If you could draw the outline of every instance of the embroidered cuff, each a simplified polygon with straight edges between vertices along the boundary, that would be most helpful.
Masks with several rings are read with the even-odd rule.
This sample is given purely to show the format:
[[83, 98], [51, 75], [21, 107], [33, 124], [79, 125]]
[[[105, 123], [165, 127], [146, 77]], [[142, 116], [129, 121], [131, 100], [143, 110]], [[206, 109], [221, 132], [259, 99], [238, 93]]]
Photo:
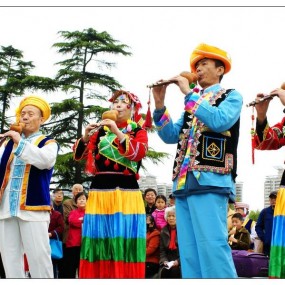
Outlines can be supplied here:
[[154, 122], [159, 122], [159, 121], [163, 115], [166, 109], [165, 105], [162, 109], [155, 109], [153, 113], [153, 118]]
[[158, 130], [162, 129], [166, 124], [170, 122], [170, 115], [167, 109], [165, 109], [164, 113], [162, 115], [159, 120], [160, 121], [154, 121], [156, 126]]
[[26, 141], [25, 141], [21, 138], [17, 147], [14, 152], [14, 155], [19, 157], [19, 155], [20, 157], [25, 147], [26, 143]]

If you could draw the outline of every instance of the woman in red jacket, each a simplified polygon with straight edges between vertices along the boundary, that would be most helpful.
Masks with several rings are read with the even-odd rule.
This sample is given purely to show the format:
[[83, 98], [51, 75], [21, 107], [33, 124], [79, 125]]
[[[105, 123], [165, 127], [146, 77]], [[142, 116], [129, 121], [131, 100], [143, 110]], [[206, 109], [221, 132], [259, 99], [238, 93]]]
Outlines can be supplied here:
[[[75, 197], [75, 202], [78, 208], [71, 211], [68, 218], [69, 228], [66, 243], [67, 267], [67, 278], [76, 278], [76, 271], [79, 270], [80, 252], [81, 247], [82, 229], [83, 219], [85, 214], [85, 210], [87, 199], [87, 195], [83, 192], [79, 192]], [[78, 273], [79, 276], [79, 271]]]
[[[48, 234], [50, 239], [57, 239], [56, 232], [60, 240], [62, 240], [62, 236], [64, 228], [64, 222], [62, 214], [58, 211], [54, 210], [52, 200], [51, 201], [50, 221], [50, 222], [48, 230]], [[52, 258], [53, 269], [54, 273], [54, 278], [58, 278], [59, 262], [61, 261], [58, 259], [54, 259]]]
[[160, 249], [159, 251], [160, 243], [160, 232], [157, 230], [153, 215], [148, 215], [146, 219], [147, 226], [146, 245], [146, 265], [145, 278], [152, 278], [157, 272], [158, 274], [159, 265]]

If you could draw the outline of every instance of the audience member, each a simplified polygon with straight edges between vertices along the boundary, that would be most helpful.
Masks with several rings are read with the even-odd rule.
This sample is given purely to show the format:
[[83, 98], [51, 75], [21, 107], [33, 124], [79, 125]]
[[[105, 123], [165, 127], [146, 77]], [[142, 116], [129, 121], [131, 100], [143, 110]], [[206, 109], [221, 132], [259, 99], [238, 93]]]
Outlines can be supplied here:
[[63, 208], [64, 226], [63, 239], [62, 237], [63, 245], [63, 258], [59, 264], [59, 278], [66, 278], [69, 274], [67, 271], [67, 267], [66, 265], [68, 261], [67, 262], [66, 253], [66, 240], [69, 228], [68, 218], [71, 211], [78, 208], [77, 207], [75, 200], [75, 196], [79, 193], [83, 192], [83, 186], [80, 184], [74, 184], [72, 187], [72, 198], [68, 199], [66, 199], [63, 203]]
[[164, 195], [157, 195], [155, 201], [155, 205], [156, 209], [153, 211], [152, 215], [156, 224], [157, 229], [158, 229], [160, 232], [162, 228], [167, 225], [167, 223], [165, 219], [166, 198]]
[[156, 209], [155, 202], [155, 201], [157, 194], [156, 190], [152, 188], [147, 188], [144, 192], [144, 199], [146, 204], [145, 211], [146, 209], [146, 214], [152, 214], [155, 209]]
[[53, 209], [56, 211], [60, 212], [62, 215], [63, 217], [63, 201], [64, 195], [62, 190], [57, 188], [53, 192]]
[[[48, 230], [48, 234], [50, 239], [57, 239], [57, 235], [58, 235], [59, 239], [62, 240], [62, 235], [64, 230], [64, 226], [63, 215], [58, 211], [54, 210], [52, 201], [51, 203], [50, 220], [50, 222]], [[54, 259], [52, 258], [53, 269], [54, 273], [54, 278], [58, 278], [58, 266], [60, 262], [60, 260], [58, 259]]]
[[242, 215], [240, 213], [236, 213], [232, 216], [232, 220], [233, 228], [229, 233], [229, 243], [231, 248], [237, 250], [248, 250], [250, 246], [250, 235], [247, 229], [244, 228], [243, 225], [244, 220]]
[[169, 197], [168, 207], [174, 206], [175, 204], [175, 198], [173, 194], [170, 194]]
[[242, 226], [246, 229], [247, 229], [250, 234], [250, 249], [254, 249], [254, 243], [257, 236], [255, 229], [256, 222], [249, 218], [249, 205], [245, 203], [241, 202], [236, 202], [235, 205], [235, 210], [236, 212], [241, 214], [244, 220]]
[[146, 244], [146, 269], [145, 278], [151, 278], [155, 276], [158, 272], [159, 266], [159, 261], [160, 255], [159, 251], [160, 241], [160, 233], [157, 229], [155, 224], [154, 217], [150, 215], [147, 215], [146, 220], [147, 227]]
[[260, 239], [263, 243], [263, 253], [269, 256], [270, 254], [271, 238], [272, 234], [273, 218], [277, 195], [277, 191], [272, 191], [269, 196], [270, 202], [270, 206], [263, 209], [261, 211], [258, 218], [255, 228], [257, 234]]
[[85, 211], [87, 199], [87, 195], [83, 192], [76, 193], [76, 195], [74, 200], [77, 206], [77, 209], [71, 211], [68, 218], [69, 229], [66, 241], [66, 246], [67, 268], [67, 278], [76, 278], [76, 273], [78, 277], [79, 275], [80, 249], [81, 249], [82, 227]]
[[166, 208], [165, 213], [165, 220], [167, 221], [167, 225], [162, 230], [160, 234], [160, 265], [161, 267], [159, 271], [159, 278], [181, 278], [181, 273], [179, 253], [177, 238], [176, 221], [176, 217], [175, 206], [170, 207]]

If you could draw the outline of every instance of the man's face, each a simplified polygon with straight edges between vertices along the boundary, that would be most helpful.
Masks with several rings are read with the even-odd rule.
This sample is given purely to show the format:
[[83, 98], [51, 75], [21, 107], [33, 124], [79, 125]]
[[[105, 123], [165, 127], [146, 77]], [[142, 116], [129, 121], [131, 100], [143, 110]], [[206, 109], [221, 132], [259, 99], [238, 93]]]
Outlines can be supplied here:
[[268, 199], [270, 199], [270, 204], [271, 206], [275, 206], [276, 202], [276, 196], [272, 196]]
[[59, 192], [54, 193], [54, 201], [58, 203], [62, 202], [63, 200], [63, 196], [64, 196], [62, 191], [57, 191]]
[[240, 230], [242, 226], [243, 223], [240, 219], [236, 218], [232, 218], [232, 224], [235, 228], [236, 227], [237, 230]]
[[83, 192], [83, 189], [79, 186], [75, 185], [76, 186], [73, 186], [72, 191], [74, 198], [79, 192]]
[[196, 67], [196, 72], [198, 76], [198, 82], [200, 86], [204, 89], [212, 85], [219, 83], [219, 79], [220, 77], [224, 72], [224, 67], [217, 67], [215, 66], [215, 62], [214, 60], [205, 58], [197, 62]]
[[244, 208], [236, 208], [235, 212], [237, 213], [241, 213], [239, 214], [243, 215], [245, 214], [245, 212]]
[[43, 118], [40, 109], [36, 107], [31, 105], [26, 105], [22, 110], [20, 114], [20, 122], [25, 124], [25, 126], [23, 128], [23, 132], [26, 137], [30, 135], [39, 131], [40, 127], [43, 122]]

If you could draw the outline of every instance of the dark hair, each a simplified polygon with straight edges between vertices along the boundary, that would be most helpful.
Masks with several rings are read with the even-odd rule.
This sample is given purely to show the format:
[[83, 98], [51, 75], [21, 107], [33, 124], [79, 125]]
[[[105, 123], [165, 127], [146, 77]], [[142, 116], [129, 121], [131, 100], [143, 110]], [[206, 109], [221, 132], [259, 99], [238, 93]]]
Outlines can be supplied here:
[[155, 189], [151, 188], [148, 188], [144, 191], [144, 195], [145, 197], [148, 192], [152, 192], [156, 195], [154, 196], [157, 196], [157, 193]]
[[244, 220], [243, 216], [239, 213], [235, 213], [234, 215], [233, 213], [232, 219], [235, 218], [240, 219], [238, 220], [242, 221]]
[[74, 199], [76, 204], [78, 199], [78, 198], [82, 196], [85, 196], [87, 201], [88, 197], [86, 193], [84, 192], [80, 192], [78, 193], [77, 193]]
[[[215, 63], [215, 67], [217, 68], [222, 66], [222, 68], [223, 66], [225, 70], [225, 65], [224, 64], [221, 60], [215, 59], [213, 59]], [[224, 75], [223, 73], [221, 76], [220, 74], [219, 81], [220, 83], [223, 78], [223, 74]]]
[[154, 216], [150, 215], [147, 215], [146, 218], [149, 218], [151, 223], [154, 223], [155, 225], [155, 221]]
[[155, 201], [155, 202], [159, 199], [163, 199], [165, 202], [166, 204], [167, 200], [166, 197], [163, 195], [157, 195]]
[[156, 229], [157, 228], [156, 223], [154, 218], [155, 217], [151, 215], [147, 215], [146, 218], [146, 219], [149, 218], [150, 219], [150, 223], [154, 225], [153, 226], [152, 229]]
[[53, 190], [53, 194], [60, 192], [64, 193], [63, 192], [60, 188], [59, 188], [57, 188]]

